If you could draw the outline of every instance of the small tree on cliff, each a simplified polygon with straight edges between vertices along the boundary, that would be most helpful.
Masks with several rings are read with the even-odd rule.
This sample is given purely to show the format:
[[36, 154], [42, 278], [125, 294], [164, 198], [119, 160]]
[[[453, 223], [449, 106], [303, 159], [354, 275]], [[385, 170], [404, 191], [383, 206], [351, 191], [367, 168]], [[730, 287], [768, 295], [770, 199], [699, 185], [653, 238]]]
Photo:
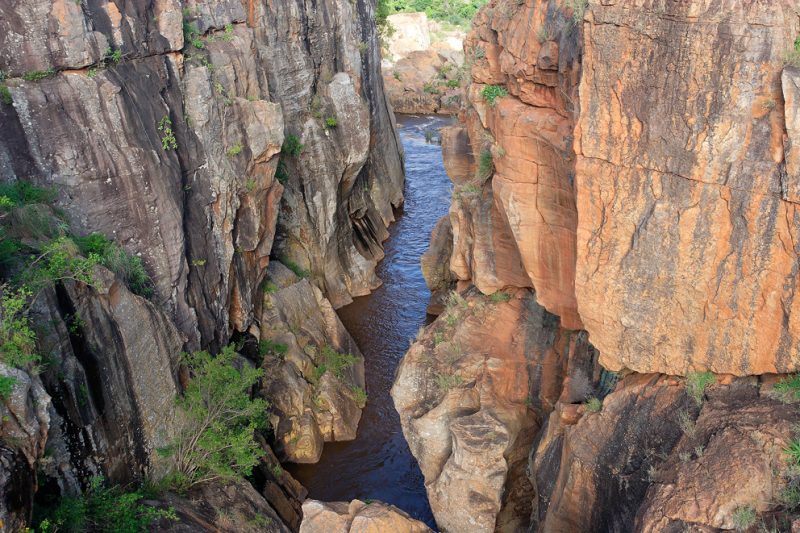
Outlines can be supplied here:
[[235, 347], [229, 346], [214, 358], [206, 352], [197, 352], [184, 355], [184, 361], [194, 374], [183, 395], [177, 401], [181, 417], [182, 426], [174, 443], [170, 447], [158, 451], [171, 459], [170, 471], [165, 480], [169, 486], [179, 489], [186, 489], [200, 483], [249, 475], [253, 467], [258, 464], [262, 452], [254, 437], [254, 432], [265, 427], [267, 402], [261, 399], [252, 399], [250, 392], [253, 385], [263, 374], [263, 370], [250, 367], [245, 363], [237, 365]]

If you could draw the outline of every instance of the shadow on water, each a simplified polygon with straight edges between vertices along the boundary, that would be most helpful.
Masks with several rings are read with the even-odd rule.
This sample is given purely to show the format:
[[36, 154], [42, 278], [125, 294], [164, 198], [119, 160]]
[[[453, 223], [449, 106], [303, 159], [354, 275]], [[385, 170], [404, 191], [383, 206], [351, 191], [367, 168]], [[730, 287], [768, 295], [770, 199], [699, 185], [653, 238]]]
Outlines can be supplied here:
[[426, 142], [425, 132], [447, 125], [450, 121], [441, 117], [398, 116], [398, 126], [405, 153], [406, 178], [405, 205], [390, 230], [391, 235], [385, 244], [386, 255], [376, 271], [384, 284], [370, 295], [358, 298], [351, 304], [339, 310], [339, 315], [365, 356], [366, 380], [369, 400], [360, 421], [357, 438], [352, 442], [326, 443], [320, 462], [313, 465], [287, 465], [287, 470], [309, 490], [309, 497], [325, 501], [348, 501], [355, 498], [380, 500], [394, 505], [430, 526], [435, 527], [420, 470], [402, 434], [399, 419], [389, 394], [397, 367], [409, 344], [426, 321], [426, 306], [430, 295], [421, 273], [419, 259], [428, 246], [431, 232], [436, 222], [449, 211], [451, 184], [444, 171], [440, 146]]

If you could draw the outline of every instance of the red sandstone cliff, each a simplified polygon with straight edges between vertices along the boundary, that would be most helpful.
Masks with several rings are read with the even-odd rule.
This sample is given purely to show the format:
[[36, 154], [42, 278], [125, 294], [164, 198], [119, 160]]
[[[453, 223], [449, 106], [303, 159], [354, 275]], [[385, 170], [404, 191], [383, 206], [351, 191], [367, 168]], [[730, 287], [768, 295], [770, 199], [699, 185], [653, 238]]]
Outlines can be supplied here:
[[[455, 188], [449, 219], [453, 244], [441, 223], [427, 257], [440, 257], [452, 248], [449, 266], [454, 285], [443, 272], [426, 269], [438, 298], [453, 285], [462, 291], [404, 357], [393, 392], [406, 437], [421, 464], [436, 520], [445, 531], [632, 531], [715, 531], [740, 527], [741, 515], [752, 513], [754, 526], [786, 528], [796, 515], [784, 492], [798, 481], [784, 450], [800, 417], [797, 407], [777, 401], [771, 387], [779, 378], [765, 374], [799, 371], [800, 312], [793, 297], [798, 283], [800, 219], [797, 212], [800, 71], [785, 64], [800, 32], [800, 6], [788, 0], [769, 2], [624, 0], [577, 2], [495, 0], [479, 13], [464, 46], [473, 77], [460, 123], [443, 134], [444, 161]], [[715, 372], [707, 388], [697, 387], [698, 372]], [[520, 449], [531, 452], [527, 466], [519, 464]]]

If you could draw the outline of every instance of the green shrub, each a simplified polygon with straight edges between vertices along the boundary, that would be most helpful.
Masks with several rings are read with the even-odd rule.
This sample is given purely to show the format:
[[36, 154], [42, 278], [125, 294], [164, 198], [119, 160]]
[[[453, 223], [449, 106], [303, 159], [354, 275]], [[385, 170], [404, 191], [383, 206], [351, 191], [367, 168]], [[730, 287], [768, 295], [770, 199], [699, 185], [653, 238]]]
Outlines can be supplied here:
[[782, 401], [789, 402], [800, 401], [800, 374], [795, 374], [783, 379], [775, 385], [773, 389]]
[[11, 105], [13, 103], [13, 99], [9, 89], [5, 84], [0, 84], [0, 102], [1, 102], [7, 105]]
[[321, 350], [322, 365], [326, 370], [330, 370], [336, 378], [343, 379], [345, 370], [353, 366], [358, 360], [358, 358], [348, 353], [338, 353], [333, 347], [326, 345]]
[[45, 509], [37, 508], [34, 523], [36, 531], [43, 533], [92, 531], [93, 532], [136, 533], [148, 531], [153, 522], [160, 519], [178, 520], [174, 509], [157, 509], [140, 503], [146, 496], [142, 490], [127, 492], [118, 487], [104, 487], [102, 477], [93, 477], [84, 495], [76, 497], [67, 497], [60, 499], [54, 507]]
[[282, 157], [281, 157], [278, 162], [275, 173], [275, 179], [283, 185], [286, 185], [289, 179], [288, 169]]
[[266, 294], [272, 294], [276, 293], [279, 289], [279, 288], [274, 282], [268, 281], [263, 284], [262, 291]]
[[176, 150], [178, 147], [172, 126], [172, 122], [168, 115], [166, 115], [158, 122], [158, 130], [162, 133], [161, 140], [163, 150], [167, 151], [170, 150]]
[[225, 25], [224, 29], [224, 33], [223, 40], [227, 42], [229, 42], [233, 40], [233, 23], [229, 23]]
[[487, 85], [482, 89], [481, 94], [486, 102], [493, 107], [497, 104], [496, 103], [497, 98], [506, 97], [508, 94], [507, 90], [504, 87], [496, 85]]
[[0, 375], [0, 400], [4, 400], [8, 399], [13, 392], [14, 387], [18, 381], [12, 376], [8, 376]]
[[22, 78], [27, 81], [39, 81], [46, 78], [50, 77], [56, 74], [55, 70], [51, 68], [43, 71], [31, 71], [23, 74]]
[[310, 272], [302, 268], [298, 264], [287, 257], [283, 257], [280, 261], [296, 275], [301, 278], [306, 278], [310, 277]]
[[74, 240], [84, 255], [95, 254], [100, 258], [100, 263], [118, 276], [134, 294], [148, 298], [152, 297], [154, 289], [152, 281], [145, 269], [141, 258], [129, 253], [121, 247], [100, 233], [93, 233], [83, 237], [79, 237]]
[[690, 372], [686, 378], [686, 384], [687, 392], [690, 396], [698, 405], [702, 405], [706, 387], [715, 382], [715, 376], [710, 372]]
[[104, 56], [105, 61], [110, 62], [114, 62], [112, 63], [117, 64], [121, 61], [122, 53], [120, 49], [115, 50], [110, 47], [106, 49]]
[[796, 438], [790, 441], [786, 448], [784, 448], [784, 452], [788, 455], [792, 465], [796, 467], [800, 467], [800, 441]]
[[779, 498], [780, 503], [790, 510], [793, 510], [800, 506], [800, 487], [794, 486], [788, 486], [781, 491]]
[[236, 144], [228, 149], [225, 154], [229, 157], [234, 157], [240, 154], [241, 154], [243, 148], [241, 144]]
[[358, 386], [352, 386], [351, 390], [353, 397], [353, 399], [359, 408], [363, 409], [366, 405], [367, 400], [368, 396], [365, 390]]
[[297, 136], [292, 134], [288, 134], [285, 138], [282, 146], [281, 151], [284, 154], [295, 157], [300, 156], [304, 149], [304, 144], [302, 144]]
[[325, 119], [325, 123], [324, 125], [326, 129], [335, 128], [337, 127], [338, 123], [336, 117], [328, 117]]
[[734, 527], [736, 531], [745, 531], [755, 525], [757, 517], [755, 510], [749, 506], [740, 506], [735, 509], [732, 516]]
[[16, 207], [36, 203], [51, 203], [55, 198], [55, 192], [53, 189], [37, 187], [26, 181], [16, 181], [8, 183], [0, 183], [0, 197], [5, 197], [11, 202], [10, 206]]
[[261, 340], [259, 343], [259, 355], [264, 356], [268, 355], [272, 355], [282, 359], [284, 358], [288, 351], [288, 345], [282, 343], [278, 343], [270, 340]]
[[426, 93], [437, 95], [441, 93], [440, 92], [437, 87], [433, 83], [427, 82], [423, 84], [423, 91]]
[[460, 85], [460, 81], [457, 79], [451, 79], [446, 81], [446, 86], [449, 88], [458, 88]]
[[478, 179], [484, 181], [488, 179], [492, 174], [494, 169], [494, 165], [492, 153], [489, 149], [483, 149], [480, 154], [479, 158], [478, 175]]
[[595, 397], [590, 397], [585, 404], [585, 408], [587, 412], [594, 413], [601, 411], [603, 403], [602, 400]]
[[263, 399], [251, 399], [251, 388], [263, 374], [263, 370], [253, 368], [246, 364], [237, 364], [237, 354], [234, 346], [228, 345], [215, 358], [206, 352], [197, 352], [183, 355], [183, 361], [190, 369], [192, 377], [186, 387], [183, 396], [177, 400], [182, 426], [176, 439], [169, 447], [159, 450], [160, 454], [171, 459], [171, 469], [165, 480], [167, 484], [180, 489], [217, 479], [229, 479], [249, 475], [259, 462], [262, 451], [254, 436], [256, 430], [265, 429], [267, 425], [265, 415], [268, 405]]
[[183, 21], [183, 27], [184, 39], [185, 43], [190, 43], [194, 48], [201, 49], [205, 48], [205, 45], [202, 39], [199, 31], [197, 27], [194, 23], [190, 23], [187, 21]]
[[511, 295], [504, 291], [498, 291], [489, 296], [489, 298], [492, 303], [496, 303], [507, 302], [511, 299]]
[[445, 2], [438, 0], [378, 0], [376, 11], [376, 21], [383, 37], [390, 35], [393, 29], [389, 27], [387, 20], [388, 15], [403, 12], [425, 12], [429, 18], [438, 21], [446, 28], [454, 26], [462, 30], [466, 30], [470, 27], [472, 20], [480, 7], [485, 4], [487, 0], [456, 0]]
[[456, 374], [449, 374], [437, 373], [435, 375], [436, 385], [440, 392], [447, 393], [451, 389], [459, 386], [463, 383], [463, 379], [460, 375]]

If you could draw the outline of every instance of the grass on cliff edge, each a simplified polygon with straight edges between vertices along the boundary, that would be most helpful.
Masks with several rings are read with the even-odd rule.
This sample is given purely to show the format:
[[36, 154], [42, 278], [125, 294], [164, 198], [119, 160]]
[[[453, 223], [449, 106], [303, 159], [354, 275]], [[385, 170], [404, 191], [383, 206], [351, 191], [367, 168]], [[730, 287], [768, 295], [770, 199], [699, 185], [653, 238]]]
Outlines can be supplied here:
[[97, 532], [136, 533], [148, 531], [152, 523], [159, 519], [178, 520], [174, 509], [158, 509], [139, 503], [152, 495], [141, 489], [128, 492], [119, 487], [106, 486], [102, 477], [97, 476], [90, 480], [88, 489], [81, 495], [62, 498], [50, 506], [36, 506], [33, 519], [34, 531], [41, 533], [97, 531]]
[[713, 373], [709, 372], [690, 372], [686, 377], [686, 386], [687, 392], [697, 405], [702, 405], [706, 387], [711, 384], [715, 383], [716, 379]]

